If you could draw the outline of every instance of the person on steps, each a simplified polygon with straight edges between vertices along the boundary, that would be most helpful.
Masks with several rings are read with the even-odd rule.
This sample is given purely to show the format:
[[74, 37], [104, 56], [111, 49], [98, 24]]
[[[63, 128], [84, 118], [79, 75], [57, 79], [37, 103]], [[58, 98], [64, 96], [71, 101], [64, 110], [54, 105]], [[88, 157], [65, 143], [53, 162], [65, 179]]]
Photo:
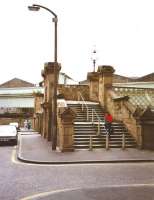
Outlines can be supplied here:
[[105, 115], [105, 128], [109, 136], [112, 134], [112, 125], [113, 119], [112, 115], [107, 112]]

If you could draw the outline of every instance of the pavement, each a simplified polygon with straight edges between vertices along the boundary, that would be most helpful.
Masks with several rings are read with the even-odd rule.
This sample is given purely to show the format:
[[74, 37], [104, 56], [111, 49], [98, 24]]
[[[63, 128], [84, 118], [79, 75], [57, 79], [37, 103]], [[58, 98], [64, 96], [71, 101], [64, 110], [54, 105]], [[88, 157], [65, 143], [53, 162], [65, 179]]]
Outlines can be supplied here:
[[[146, 150], [141, 150], [129, 148], [124, 150], [120, 149], [111, 149], [107, 150], [103, 149], [85, 150], [76, 150], [73, 152], [61, 152], [57, 149], [56, 151], [52, 151], [51, 141], [49, 142], [36, 132], [31, 130], [32, 131], [23, 131], [19, 133], [20, 140], [19, 138], [18, 151], [17, 156], [20, 161], [28, 163], [39, 164], [74, 164], [107, 163], [140, 162], [154, 162], [154, 151]], [[151, 200], [154, 194], [154, 185], [140, 185], [124, 185], [120, 186], [116, 185], [110, 186], [106, 186], [99, 188], [83, 188], [65, 189], [48, 192], [41, 193], [21, 199], [24, 200], [69, 200], [67, 199], [76, 200], [124, 200]]]
[[60, 152], [58, 148], [55, 152], [52, 149], [51, 142], [49, 142], [36, 132], [32, 130], [28, 131], [22, 130], [19, 134], [20, 139], [19, 140], [17, 157], [20, 161], [28, 163], [41, 164], [70, 164], [103, 163], [112, 163], [133, 162], [154, 162], [154, 151], [150, 150], [141, 150], [133, 148], [128, 148], [124, 150], [117, 148], [108, 149], [110, 150], [103, 149], [83, 150], [76, 150], [73, 152]]

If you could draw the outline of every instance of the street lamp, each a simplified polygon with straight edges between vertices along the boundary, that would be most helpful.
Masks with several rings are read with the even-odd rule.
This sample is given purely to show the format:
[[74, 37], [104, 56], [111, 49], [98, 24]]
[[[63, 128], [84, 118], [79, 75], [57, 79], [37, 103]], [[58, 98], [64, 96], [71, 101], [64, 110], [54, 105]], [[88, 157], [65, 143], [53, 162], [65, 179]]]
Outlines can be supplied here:
[[92, 52], [92, 56], [91, 59], [93, 63], [93, 72], [95, 72], [96, 62], [97, 58], [96, 55], [97, 57], [96, 53], [96, 49], [95, 48]]
[[40, 9], [41, 8], [42, 8], [50, 12], [54, 17], [52, 20], [55, 24], [55, 34], [54, 38], [55, 36], [54, 49], [54, 62], [57, 63], [57, 29], [58, 17], [53, 11], [48, 8], [41, 5], [35, 4], [31, 5], [33, 6], [28, 6], [28, 9], [31, 11], [39, 11]]
[[46, 10], [50, 12], [54, 17], [53, 19], [52, 17], [52, 21], [54, 22], [55, 27], [54, 32], [55, 30], [54, 35], [54, 84], [53, 88], [54, 86], [53, 102], [54, 106], [53, 107], [52, 117], [53, 125], [52, 130], [53, 130], [52, 134], [53, 132], [52, 145], [52, 149], [55, 150], [56, 150], [57, 140], [57, 86], [58, 82], [57, 77], [57, 68], [56, 68], [58, 63], [57, 62], [57, 29], [58, 17], [53, 11], [48, 8], [41, 5], [35, 4], [31, 5], [33, 6], [28, 6], [28, 9], [31, 11], [39, 11], [40, 9], [41, 8]]

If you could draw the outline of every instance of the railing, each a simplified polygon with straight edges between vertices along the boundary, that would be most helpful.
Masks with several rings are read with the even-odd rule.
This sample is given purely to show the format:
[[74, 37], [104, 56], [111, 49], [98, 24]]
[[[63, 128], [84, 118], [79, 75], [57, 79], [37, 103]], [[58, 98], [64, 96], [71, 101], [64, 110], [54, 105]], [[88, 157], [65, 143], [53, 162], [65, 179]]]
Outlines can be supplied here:
[[[92, 109], [92, 122], [94, 125], [94, 119], [96, 115], [97, 122], [96, 120], [97, 128], [97, 136], [101, 135], [100, 134], [101, 129], [100, 128], [101, 123], [103, 126], [103, 123], [99, 116], [98, 115], [95, 109]], [[105, 132], [106, 136], [105, 145], [106, 150], [109, 150], [109, 134], [105, 127], [105, 124], [104, 127]]]
[[92, 136], [90, 136], [89, 141], [89, 151], [92, 151], [93, 147], [93, 140]]
[[125, 134], [123, 132], [122, 137], [122, 150], [126, 149], [125, 148]]
[[89, 121], [89, 109], [81, 93], [79, 91], [78, 93], [78, 99], [81, 98], [82, 102], [82, 112], [84, 110], [84, 106], [86, 110], [86, 120]]
[[[101, 123], [103, 126], [103, 123], [99, 116], [98, 115], [95, 109], [92, 109], [92, 117], [91, 119], [92, 124], [95, 124], [93, 123], [97, 124], [97, 131], [96, 135], [99, 136], [101, 131]], [[81, 98], [82, 102], [82, 111], [83, 111], [85, 107], [86, 110], [86, 118], [88, 122], [90, 120], [89, 117], [89, 109], [81, 93], [79, 91], [78, 93], [78, 100], [80, 100]], [[105, 127], [105, 124], [104, 127], [106, 134], [106, 148], [108, 151], [109, 147], [109, 136], [107, 131]], [[93, 148], [93, 140], [92, 136], [90, 136], [89, 141], [89, 150], [92, 150]], [[94, 118], [96, 117], [97, 120], [96, 123], [95, 123]]]
[[[100, 125], [102, 120], [100, 118], [95, 110], [96, 109], [92, 109], [92, 122], [94, 125], [94, 119], [96, 115], [97, 121], [96, 120], [97, 127], [97, 134], [99, 137], [100, 133]], [[103, 124], [103, 123], [102, 122], [102, 124]]]
[[[105, 142], [105, 146], [106, 150], [109, 150], [110, 146], [109, 148], [109, 134], [105, 127], [105, 125], [102, 119], [101, 120], [97, 113], [95, 109], [92, 109], [92, 115], [91, 120], [92, 124], [93, 124], [97, 125], [97, 131], [96, 135], [99, 136], [100, 136], [101, 132], [101, 123], [104, 128], [106, 137]], [[83, 111], [85, 107], [86, 110], [86, 118], [88, 122], [90, 120], [89, 113], [89, 109], [81, 93], [79, 91], [78, 93], [78, 101], [80, 97], [81, 100], [82, 98], [82, 111]], [[90, 136], [89, 141], [89, 150], [91, 151], [93, 148], [93, 138], [94, 137]], [[125, 135], [123, 132], [122, 137], [122, 148], [124, 151], [125, 147]], [[96, 118], [96, 122], [95, 120]]]

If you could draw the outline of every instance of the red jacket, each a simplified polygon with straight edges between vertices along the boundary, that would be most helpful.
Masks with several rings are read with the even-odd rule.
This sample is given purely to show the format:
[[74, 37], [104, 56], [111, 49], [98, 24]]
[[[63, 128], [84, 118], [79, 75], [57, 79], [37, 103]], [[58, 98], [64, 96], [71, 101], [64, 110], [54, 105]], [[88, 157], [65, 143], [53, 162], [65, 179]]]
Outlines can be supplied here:
[[106, 114], [105, 117], [105, 121], [108, 122], [112, 123], [113, 120], [112, 115], [108, 114]]

